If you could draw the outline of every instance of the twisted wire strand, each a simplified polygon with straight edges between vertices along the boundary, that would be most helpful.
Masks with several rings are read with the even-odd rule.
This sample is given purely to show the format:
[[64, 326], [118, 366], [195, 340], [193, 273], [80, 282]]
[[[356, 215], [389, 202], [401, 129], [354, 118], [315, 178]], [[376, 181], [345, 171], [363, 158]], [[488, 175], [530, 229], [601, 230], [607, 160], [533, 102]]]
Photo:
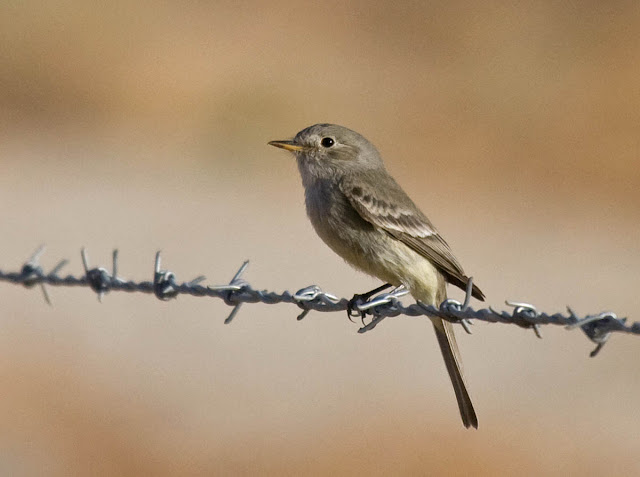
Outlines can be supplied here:
[[[590, 355], [595, 357], [613, 332], [640, 335], [640, 322], [627, 323], [627, 319], [618, 317], [615, 313], [608, 311], [581, 317], [567, 306], [567, 312], [550, 314], [538, 311], [533, 305], [526, 303], [505, 301], [513, 309], [506, 311], [498, 311], [490, 307], [476, 310], [469, 306], [473, 279], [469, 281], [464, 302], [448, 299], [437, 308], [419, 303], [404, 306], [399, 298], [408, 294], [406, 289], [399, 287], [387, 293], [380, 293], [369, 300], [339, 298], [313, 285], [301, 289], [294, 293], [287, 291], [280, 293], [252, 288], [242, 277], [247, 268], [249, 261], [244, 262], [228, 284], [212, 286], [204, 285], [205, 277], [199, 276], [188, 282], [178, 283], [173, 272], [161, 268], [161, 254], [157, 251], [152, 281], [141, 281], [125, 280], [118, 276], [118, 250], [113, 250], [112, 272], [102, 267], [91, 268], [86, 250], [80, 250], [85, 274], [81, 276], [68, 275], [64, 277], [58, 273], [69, 261], [63, 259], [47, 274], [38, 263], [44, 252], [44, 246], [40, 246], [23, 265], [19, 272], [5, 272], [0, 269], [0, 280], [29, 288], [39, 285], [47, 303], [52, 304], [45, 285], [64, 287], [89, 287], [96, 293], [100, 301], [107, 292], [120, 291], [153, 294], [160, 300], [169, 300], [181, 295], [218, 298], [234, 308], [224, 322], [231, 323], [243, 303], [262, 303], [267, 304], [294, 303], [303, 311], [297, 316], [300, 321], [311, 311], [327, 312], [354, 311], [361, 317], [363, 326], [357, 332], [362, 333], [372, 330], [385, 318], [400, 316], [437, 316], [454, 323], [460, 323], [470, 333], [468, 325], [471, 319], [494, 323], [514, 324], [524, 328], [530, 328], [540, 337], [540, 326], [552, 324], [564, 326], [568, 329], [580, 328], [590, 340], [597, 345]], [[365, 318], [370, 320], [365, 325]]]

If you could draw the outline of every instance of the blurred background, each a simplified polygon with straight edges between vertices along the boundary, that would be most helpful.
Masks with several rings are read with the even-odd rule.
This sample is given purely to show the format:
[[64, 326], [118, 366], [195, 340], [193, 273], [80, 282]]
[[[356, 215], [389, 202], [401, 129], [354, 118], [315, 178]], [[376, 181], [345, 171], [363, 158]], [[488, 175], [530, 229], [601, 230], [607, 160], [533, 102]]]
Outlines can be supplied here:
[[[62, 273], [81, 274], [80, 246], [87, 246], [91, 265], [110, 266], [112, 248], [120, 248], [120, 274], [126, 279], [151, 279], [155, 251], [163, 250], [163, 265], [185, 282], [203, 273], [211, 284], [226, 283], [245, 259], [252, 259], [245, 277], [256, 289], [295, 291], [312, 283], [346, 298], [378, 284], [347, 266], [317, 239], [305, 216], [301, 184], [292, 156], [265, 145], [317, 122], [336, 122], [361, 132], [378, 146], [391, 172], [438, 227], [493, 306], [502, 309], [505, 299], [527, 301], [550, 313], [572, 306], [579, 315], [609, 310], [639, 321], [640, 213], [640, 2], [478, 2], [314, 2], [5, 1], [0, 11], [0, 269], [16, 271], [41, 242], [49, 247], [40, 262], [47, 271], [62, 258], [72, 259]], [[54, 307], [47, 306], [38, 291], [0, 283], [0, 382], [0, 472], [4, 475], [510, 475], [628, 475], [640, 472], [638, 425], [638, 337], [615, 335], [596, 359], [587, 357], [593, 346], [581, 332], [546, 326], [541, 340], [517, 326], [476, 324], [473, 335], [457, 334], [480, 423], [479, 431], [464, 430], [430, 324], [425, 319], [391, 319], [364, 336], [341, 314], [312, 313], [299, 323], [293, 306], [244, 305], [231, 325], [222, 325], [230, 309], [218, 300], [186, 297], [163, 303], [148, 295], [107, 294], [101, 305], [87, 289], [50, 288]]]

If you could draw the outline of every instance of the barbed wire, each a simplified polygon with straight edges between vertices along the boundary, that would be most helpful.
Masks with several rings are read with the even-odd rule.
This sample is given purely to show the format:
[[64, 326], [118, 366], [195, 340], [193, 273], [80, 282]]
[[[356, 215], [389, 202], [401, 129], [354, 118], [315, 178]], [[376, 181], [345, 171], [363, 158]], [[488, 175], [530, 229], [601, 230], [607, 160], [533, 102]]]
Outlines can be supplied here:
[[102, 267], [90, 268], [86, 249], [81, 249], [81, 256], [85, 275], [78, 277], [71, 275], [62, 278], [59, 273], [69, 261], [65, 259], [60, 262], [47, 274], [38, 263], [46, 247], [40, 246], [24, 264], [19, 272], [5, 272], [0, 269], [0, 280], [30, 288], [39, 285], [47, 303], [52, 304], [45, 285], [68, 287], [78, 286], [92, 288], [101, 302], [104, 295], [111, 291], [137, 292], [151, 294], [164, 301], [183, 295], [220, 298], [233, 309], [223, 323], [230, 324], [244, 303], [294, 303], [303, 311], [296, 318], [301, 321], [310, 311], [329, 312], [347, 311], [350, 318], [355, 315], [361, 318], [362, 326], [357, 332], [362, 333], [372, 330], [384, 319], [401, 315], [412, 316], [437, 316], [454, 323], [460, 323], [469, 334], [469, 320], [479, 320], [491, 323], [507, 323], [530, 329], [540, 338], [540, 326], [550, 324], [564, 326], [568, 329], [580, 328], [596, 346], [589, 356], [596, 356], [613, 332], [626, 333], [640, 335], [640, 321], [627, 325], [627, 319], [618, 317], [615, 313], [608, 311], [580, 317], [568, 306], [566, 314], [556, 313], [550, 314], [539, 311], [529, 303], [505, 301], [513, 309], [509, 311], [497, 311], [491, 307], [476, 310], [469, 306], [473, 280], [469, 279], [464, 303], [448, 298], [439, 307], [429, 306], [419, 302], [405, 307], [398, 299], [410, 293], [400, 286], [387, 293], [377, 293], [391, 286], [386, 284], [367, 295], [357, 295], [350, 300], [327, 293], [314, 285], [303, 288], [292, 294], [287, 291], [280, 293], [254, 289], [242, 277], [247, 268], [249, 261], [245, 261], [227, 285], [204, 286], [205, 276], [199, 276], [188, 282], [178, 283], [173, 272], [161, 269], [161, 252], [156, 253], [153, 275], [153, 281], [137, 281], [125, 280], [118, 276], [118, 250], [113, 251], [111, 273]]

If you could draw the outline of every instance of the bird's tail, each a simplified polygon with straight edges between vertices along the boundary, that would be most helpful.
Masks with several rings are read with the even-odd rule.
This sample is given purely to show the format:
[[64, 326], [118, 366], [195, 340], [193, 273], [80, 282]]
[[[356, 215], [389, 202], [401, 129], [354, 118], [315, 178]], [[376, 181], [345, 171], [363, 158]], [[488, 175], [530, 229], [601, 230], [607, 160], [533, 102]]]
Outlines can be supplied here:
[[440, 318], [431, 318], [442, 354], [454, 389], [463, 423], [466, 428], [472, 427], [477, 429], [478, 425], [478, 420], [469, 393], [468, 393], [462, 370], [461, 360], [454, 333], [453, 327], [451, 323]]

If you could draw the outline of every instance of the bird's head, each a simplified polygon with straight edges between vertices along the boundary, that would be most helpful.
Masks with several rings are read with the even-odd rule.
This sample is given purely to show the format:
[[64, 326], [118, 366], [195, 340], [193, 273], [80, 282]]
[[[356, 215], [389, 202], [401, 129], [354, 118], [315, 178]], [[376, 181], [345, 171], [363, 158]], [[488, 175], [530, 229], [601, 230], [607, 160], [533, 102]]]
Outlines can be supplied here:
[[301, 130], [293, 140], [282, 140], [269, 142], [270, 145], [291, 151], [296, 157], [302, 173], [308, 170], [319, 172], [328, 171], [338, 172], [345, 171], [354, 171], [372, 169], [384, 167], [378, 151], [368, 140], [358, 133], [345, 127], [331, 124], [317, 124]]

